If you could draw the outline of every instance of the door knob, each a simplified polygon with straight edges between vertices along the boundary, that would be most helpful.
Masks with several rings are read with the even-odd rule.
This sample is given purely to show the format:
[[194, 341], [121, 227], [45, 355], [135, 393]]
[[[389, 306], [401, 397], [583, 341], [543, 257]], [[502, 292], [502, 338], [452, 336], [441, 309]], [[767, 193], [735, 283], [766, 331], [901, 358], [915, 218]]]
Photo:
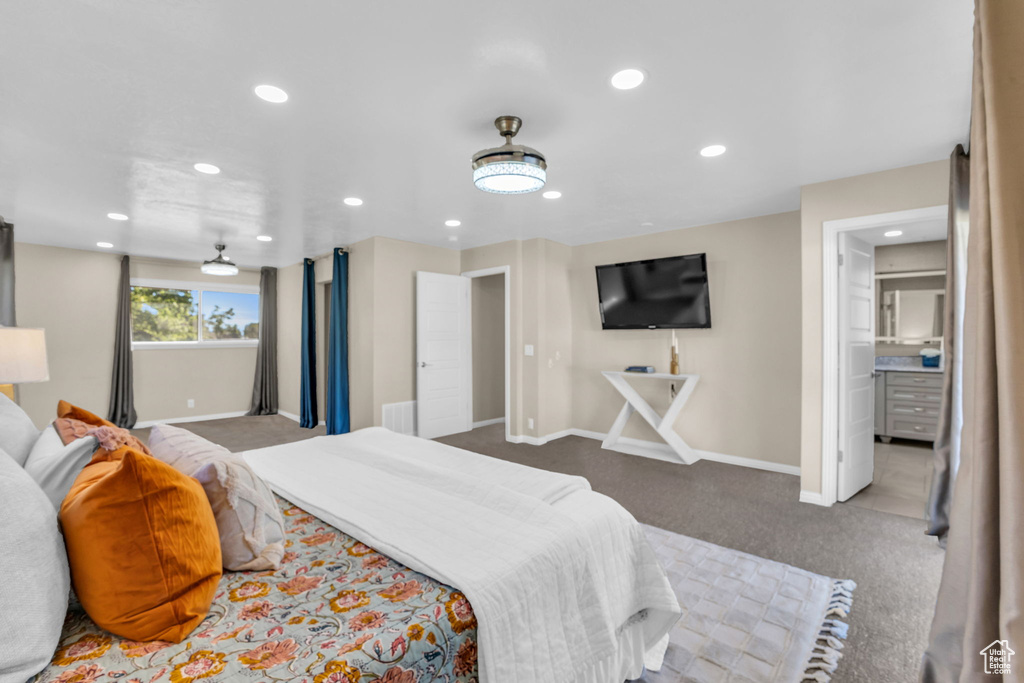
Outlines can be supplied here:
[[429, 364], [425, 362], [421, 362], [420, 365], [420, 367], [427, 367], [431, 364]]

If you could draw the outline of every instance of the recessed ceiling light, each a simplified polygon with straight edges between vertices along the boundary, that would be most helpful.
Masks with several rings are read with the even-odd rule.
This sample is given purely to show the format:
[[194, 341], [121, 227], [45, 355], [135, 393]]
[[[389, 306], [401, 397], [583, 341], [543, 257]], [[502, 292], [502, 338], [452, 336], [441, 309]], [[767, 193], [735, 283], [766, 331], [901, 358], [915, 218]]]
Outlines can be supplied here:
[[725, 146], [715, 144], [717, 145], [711, 145], [701, 149], [700, 154], [705, 157], [715, 157], [723, 154], [726, 150]]
[[259, 241], [264, 242], [270, 242], [273, 240], [272, 236], [266, 235], [259, 235], [255, 238]]
[[556, 199], [561, 197], [562, 193], [558, 191], [545, 191], [542, 196], [548, 199]]
[[886, 237], [897, 237], [902, 235], [904, 231], [898, 230], [892, 230], [884, 233], [885, 238]]
[[641, 227], [653, 227], [655, 223], [651, 222], [643, 222], [639, 225], [641, 225]]
[[458, 237], [455, 235], [450, 235], [448, 239], [450, 240], [448, 241], [454, 242], [458, 241]]
[[445, 220], [445, 225], [448, 227], [458, 227], [461, 225], [461, 221], [453, 219], [449, 220]]
[[107, 242], [97, 242], [96, 245], [98, 247], [107, 249], [108, 248], [112, 248], [114, 244]]
[[285, 103], [288, 99], [288, 94], [282, 89], [272, 85], [263, 84], [255, 87], [254, 92], [260, 98], [271, 103]]
[[349, 197], [344, 199], [344, 204], [351, 206], [359, 206], [363, 204], [363, 200], [353, 197]]
[[108, 213], [107, 216], [110, 219], [120, 221], [125, 221], [129, 218], [127, 215], [119, 213]]
[[618, 72], [613, 75], [611, 79], [612, 86], [621, 90], [627, 90], [635, 88], [642, 84], [645, 79], [645, 75], [642, 70], [630, 68]]
[[197, 163], [194, 165], [194, 169], [199, 172], [212, 175], [220, 173], [220, 168], [214, 165], [206, 163]]

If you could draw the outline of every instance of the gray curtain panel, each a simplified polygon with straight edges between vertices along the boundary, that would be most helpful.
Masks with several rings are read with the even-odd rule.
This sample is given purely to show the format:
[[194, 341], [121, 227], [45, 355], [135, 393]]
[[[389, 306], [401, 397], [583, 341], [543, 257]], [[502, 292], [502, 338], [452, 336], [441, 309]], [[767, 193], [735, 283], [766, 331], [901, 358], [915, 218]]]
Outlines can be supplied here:
[[943, 323], [944, 337], [944, 378], [938, 430], [934, 446], [934, 472], [928, 505], [928, 535], [937, 536], [941, 545], [945, 546], [949, 525], [949, 512], [954, 482], [960, 459], [960, 432], [962, 425], [962, 361], [962, 326], [964, 306], [962, 286], [964, 275], [961, 260], [969, 223], [969, 182], [970, 162], [961, 145], [957, 145], [950, 158], [949, 224], [948, 229]]
[[15, 305], [14, 239], [14, 225], [7, 223], [0, 216], [0, 325], [7, 326], [16, 326]]
[[263, 267], [261, 271], [260, 286], [260, 306], [259, 339], [251, 406], [247, 416], [278, 414], [277, 327], [277, 268]]
[[108, 420], [123, 428], [133, 428], [138, 418], [134, 407], [133, 374], [131, 339], [130, 261], [128, 255], [123, 255], [120, 265], [120, 281], [117, 302], [117, 308], [115, 328], [113, 365], [108, 416]]
[[[975, 9], [974, 74], [972, 88], [970, 188], [970, 227], [964, 331], [964, 418], [960, 467], [955, 480], [944, 569], [928, 647], [921, 665], [923, 682], [1024, 681], [1024, 460], [1024, 355], [1020, 354], [1024, 330], [1024, 125], [1024, 87], [1020, 87], [1024, 64], [1024, 2], [977, 0]], [[984, 669], [1000, 671], [992, 652], [1014, 650], [1009, 669], [989, 676]]]

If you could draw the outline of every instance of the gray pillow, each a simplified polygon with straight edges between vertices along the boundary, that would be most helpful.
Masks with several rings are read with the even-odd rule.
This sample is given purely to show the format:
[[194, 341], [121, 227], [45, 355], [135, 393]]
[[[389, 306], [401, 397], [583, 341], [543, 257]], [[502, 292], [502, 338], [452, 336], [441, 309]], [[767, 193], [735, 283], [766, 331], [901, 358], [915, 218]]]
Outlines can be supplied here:
[[5, 395], [0, 394], [0, 449], [4, 450], [16, 463], [23, 466], [31, 449], [40, 435], [40, 432], [26, 413]]
[[88, 463], [99, 446], [96, 436], [89, 436], [77, 439], [65, 446], [55, 428], [51, 424], [39, 437], [24, 464], [24, 468], [51, 501], [54, 507], [58, 512], [64, 498], [70, 490], [77, 476]]
[[47, 667], [58, 645], [69, 600], [70, 576], [65, 547], [50, 501], [27, 473], [4, 451], [0, 449], [0, 499], [3, 503], [3, 522], [0, 526], [0, 566], [0, 603], [7, 618], [0, 618], [0, 681], [25, 681]]

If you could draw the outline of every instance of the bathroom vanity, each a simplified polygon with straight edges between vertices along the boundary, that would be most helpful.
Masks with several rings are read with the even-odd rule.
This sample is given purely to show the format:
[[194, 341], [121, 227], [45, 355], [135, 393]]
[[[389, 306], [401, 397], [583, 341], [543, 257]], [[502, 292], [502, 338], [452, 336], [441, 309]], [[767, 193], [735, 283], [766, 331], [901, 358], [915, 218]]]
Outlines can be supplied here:
[[922, 367], [919, 357], [877, 357], [875, 368], [875, 434], [887, 443], [894, 437], [927, 441], [934, 441], [937, 431], [943, 379], [942, 368]]

